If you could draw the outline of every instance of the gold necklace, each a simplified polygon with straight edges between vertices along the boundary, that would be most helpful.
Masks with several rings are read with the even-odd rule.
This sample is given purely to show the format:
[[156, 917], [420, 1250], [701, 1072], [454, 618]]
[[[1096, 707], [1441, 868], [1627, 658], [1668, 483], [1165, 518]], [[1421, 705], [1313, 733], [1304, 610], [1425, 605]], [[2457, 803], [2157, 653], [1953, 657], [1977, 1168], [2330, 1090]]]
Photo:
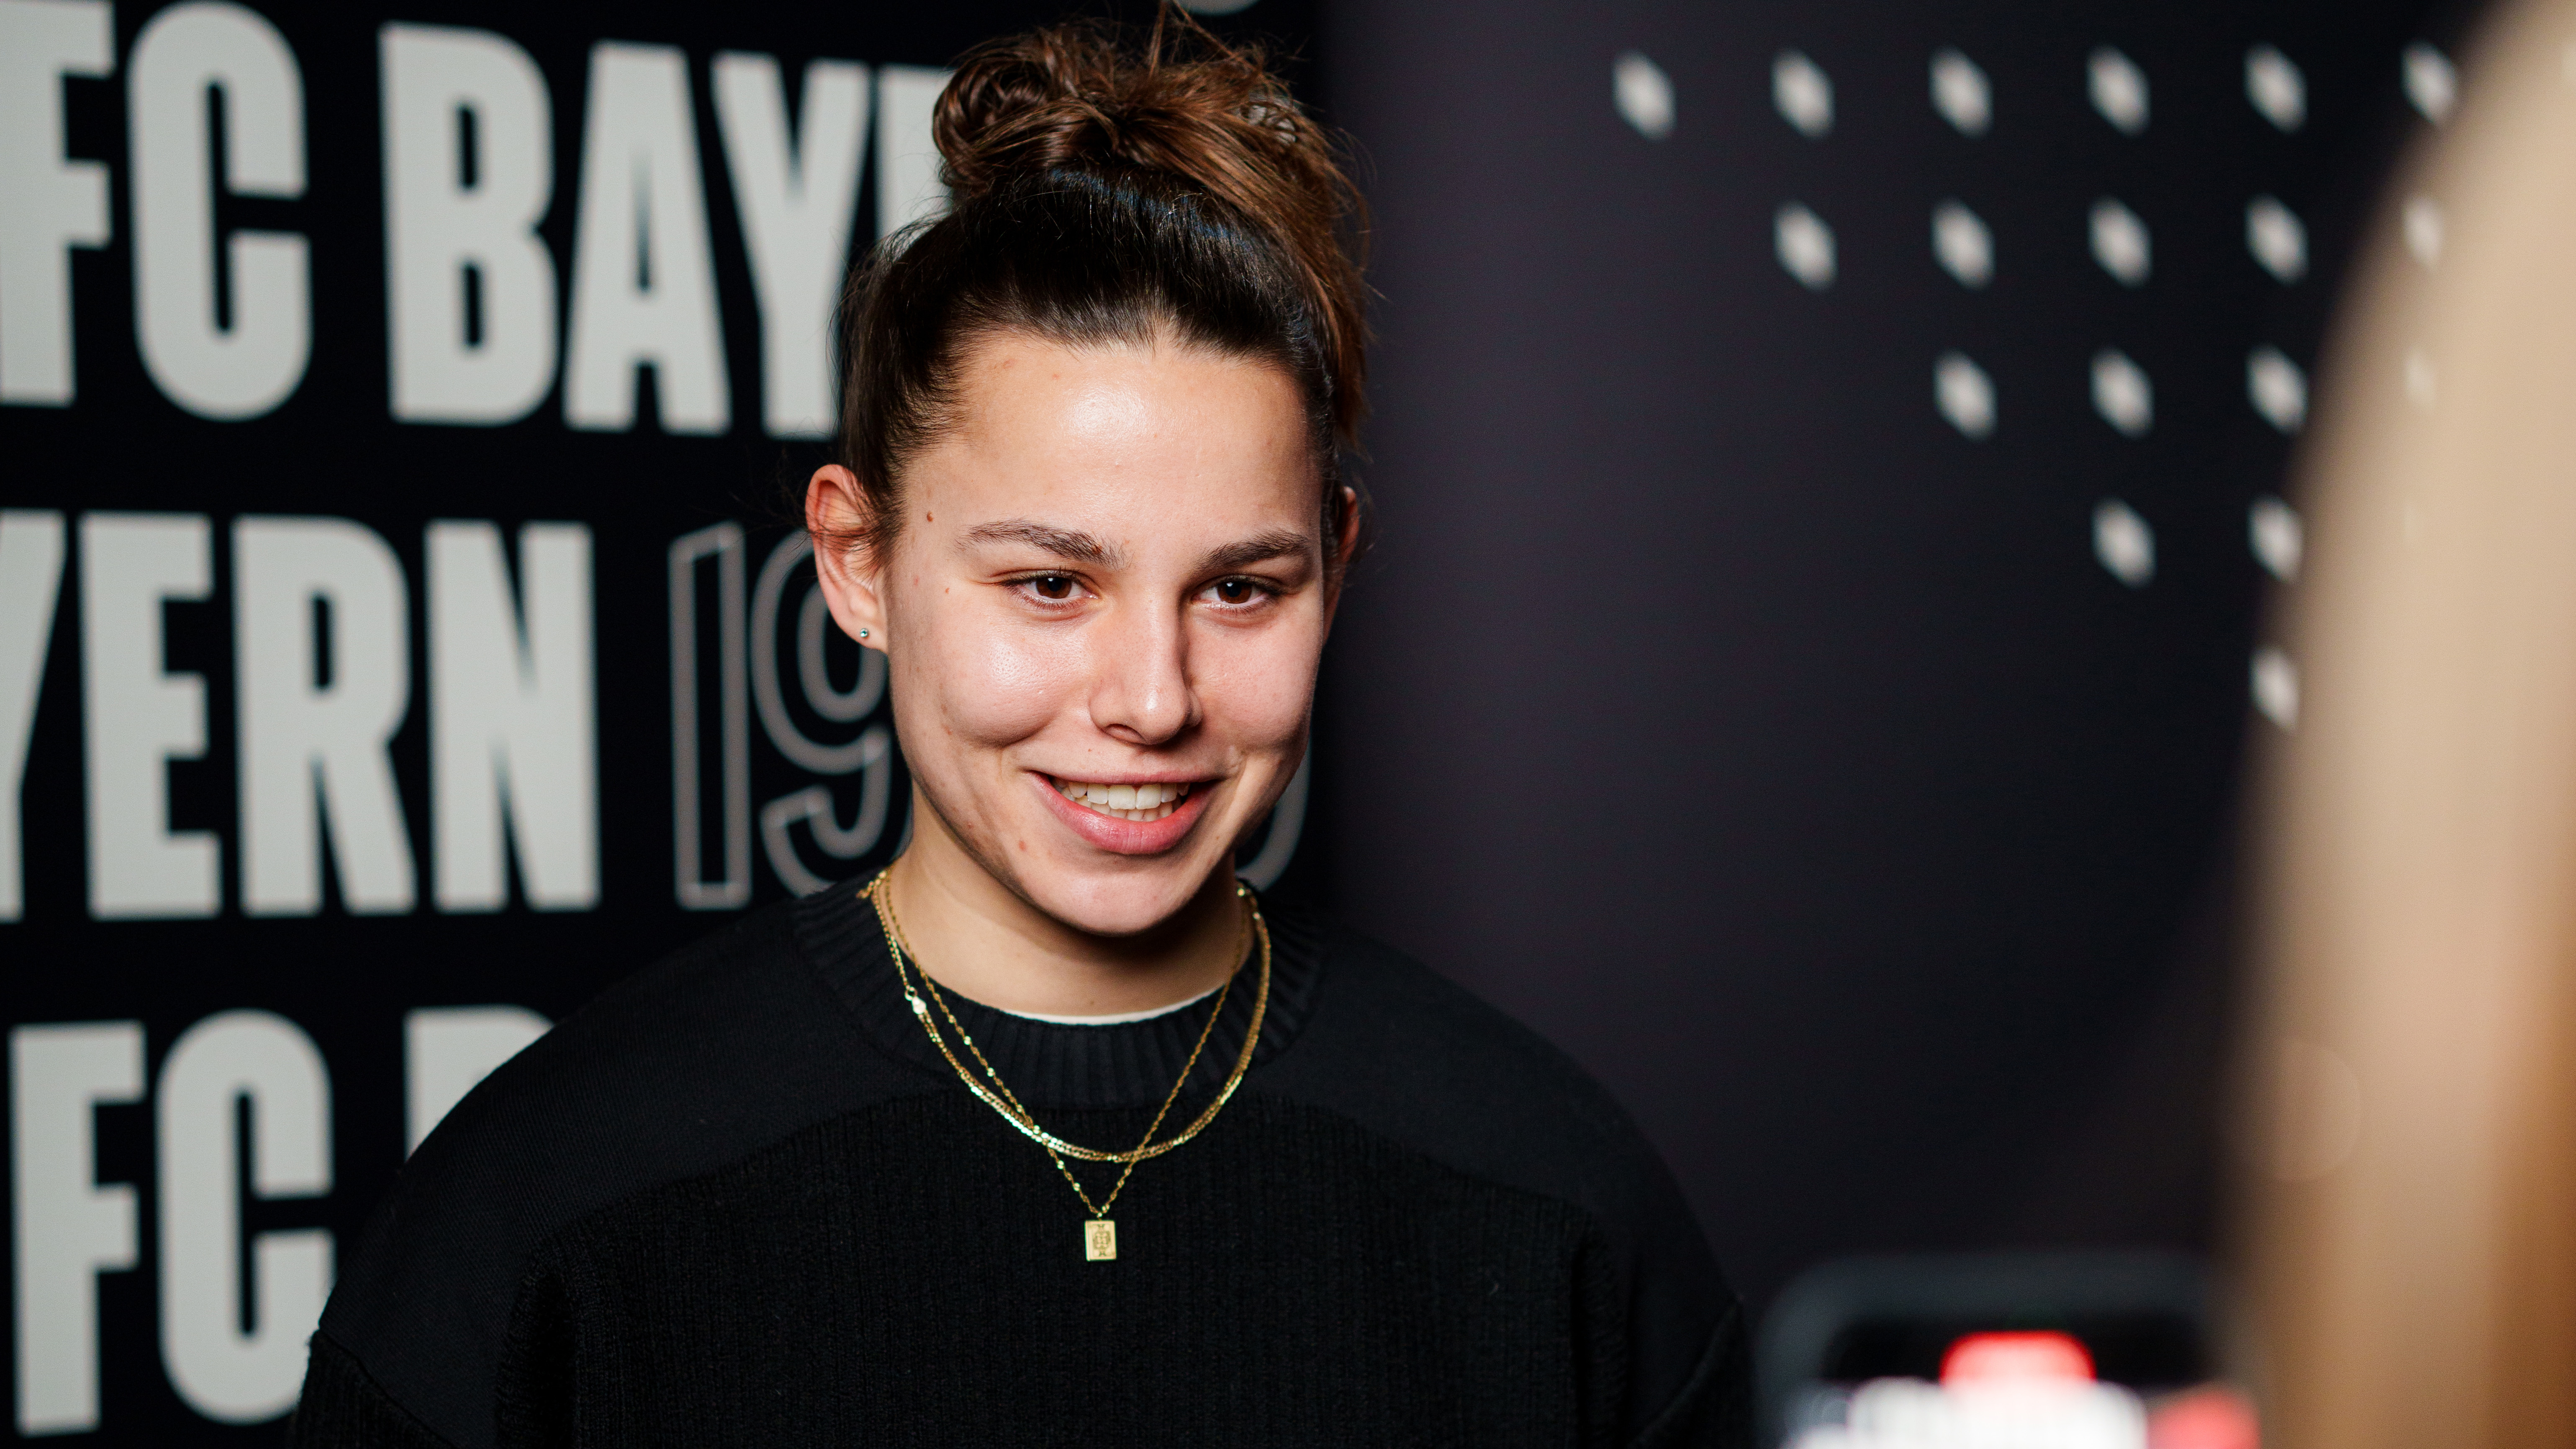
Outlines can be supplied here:
[[[1090, 1215], [1084, 1225], [1084, 1256], [1091, 1262], [1116, 1258], [1116, 1227], [1108, 1214], [1139, 1162], [1169, 1152], [1195, 1138], [1215, 1119], [1242, 1081], [1259, 1042], [1271, 978], [1271, 942], [1256, 898], [1238, 881], [1235, 894], [1245, 902], [1249, 927], [1258, 942], [1261, 968], [1254, 1010], [1239, 1057], [1222, 1089], [1195, 1121], [1173, 1137], [1157, 1144], [1153, 1139], [1195, 1067], [1231, 992], [1232, 976], [1224, 984], [1185, 1066], [1136, 1147], [1119, 1153], [1077, 1145], [1044, 1130], [1002, 1080], [904, 941], [891, 901], [889, 865], [859, 892], [874, 905], [906, 1000], [937, 1049], [974, 1096], [1043, 1148]], [[1096, 1204], [1063, 1160], [1065, 1156], [1122, 1164], [1121, 1174], [1108, 1195]], [[933, 1003], [993, 1084], [989, 1090], [971, 1074], [950, 1048], [930, 1010]], [[914, 989], [912, 976], [918, 975], [921, 990]], [[915, 964], [907, 974], [907, 957]]]

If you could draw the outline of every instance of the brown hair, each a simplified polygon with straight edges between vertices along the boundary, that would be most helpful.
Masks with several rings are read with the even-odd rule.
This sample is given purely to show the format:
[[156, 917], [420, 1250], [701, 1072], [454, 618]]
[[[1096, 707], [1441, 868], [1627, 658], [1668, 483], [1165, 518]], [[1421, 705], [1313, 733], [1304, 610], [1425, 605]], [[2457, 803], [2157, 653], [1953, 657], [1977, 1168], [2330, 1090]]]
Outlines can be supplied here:
[[1276, 363], [1300, 385], [1318, 464], [1328, 557], [1346, 509], [1338, 461], [1364, 414], [1363, 287], [1353, 245], [1361, 210], [1335, 140], [1296, 103], [1260, 49], [1228, 45], [1170, 6], [1143, 37], [1103, 22], [1070, 23], [987, 43], [968, 53], [938, 103], [933, 130], [953, 202], [946, 214], [888, 238], [853, 266], [841, 306], [840, 341], [846, 364], [838, 458], [857, 476], [872, 515], [854, 537], [829, 540], [880, 557], [901, 527], [900, 476], [906, 459], [953, 422], [958, 365], [968, 343], [997, 331], [1022, 331], [1062, 343], [1145, 342], [1166, 331], [1191, 344]]

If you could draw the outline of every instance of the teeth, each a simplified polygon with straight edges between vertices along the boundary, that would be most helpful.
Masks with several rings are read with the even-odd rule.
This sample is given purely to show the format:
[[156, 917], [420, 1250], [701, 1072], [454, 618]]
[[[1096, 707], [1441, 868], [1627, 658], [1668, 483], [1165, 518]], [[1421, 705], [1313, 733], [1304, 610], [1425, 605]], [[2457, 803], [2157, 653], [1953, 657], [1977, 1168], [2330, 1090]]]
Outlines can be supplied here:
[[1054, 784], [1068, 798], [1105, 814], [1132, 821], [1146, 822], [1166, 818], [1188, 794], [1190, 787], [1188, 783], [1102, 784], [1058, 779]]

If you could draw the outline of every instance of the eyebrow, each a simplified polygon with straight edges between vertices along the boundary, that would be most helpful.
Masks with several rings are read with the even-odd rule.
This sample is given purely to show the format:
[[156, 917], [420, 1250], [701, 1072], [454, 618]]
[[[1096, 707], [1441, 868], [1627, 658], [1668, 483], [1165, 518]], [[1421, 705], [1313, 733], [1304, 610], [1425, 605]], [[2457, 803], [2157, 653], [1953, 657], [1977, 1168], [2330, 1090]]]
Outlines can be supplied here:
[[1274, 559], [1306, 554], [1314, 544], [1310, 535], [1293, 529], [1277, 529], [1211, 550], [1202, 563], [1202, 573], [1223, 572]]
[[[961, 548], [993, 544], [1015, 544], [1031, 547], [1068, 561], [1116, 569], [1125, 566], [1124, 552], [1089, 533], [1046, 525], [1033, 520], [1017, 519], [984, 523], [966, 531], [961, 540]], [[1214, 548], [1202, 559], [1201, 572], [1223, 572], [1274, 559], [1306, 554], [1313, 545], [1310, 536], [1294, 529], [1277, 529]]]
[[1068, 561], [1114, 568], [1124, 565], [1122, 552], [1089, 533], [1059, 528], [1024, 519], [985, 523], [968, 530], [961, 538], [961, 548], [992, 544], [1022, 544]]

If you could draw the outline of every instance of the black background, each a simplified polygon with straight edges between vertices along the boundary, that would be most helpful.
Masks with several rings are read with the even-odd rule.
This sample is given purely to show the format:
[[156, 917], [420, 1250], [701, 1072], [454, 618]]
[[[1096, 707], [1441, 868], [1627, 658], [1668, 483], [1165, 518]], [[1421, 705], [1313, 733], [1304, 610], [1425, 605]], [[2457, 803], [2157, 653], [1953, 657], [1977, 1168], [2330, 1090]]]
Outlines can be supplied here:
[[[2248, 547], [2248, 505], [2278, 488], [2290, 446], [2246, 401], [2247, 349], [2275, 344], [2312, 375], [2342, 264], [2396, 150], [2429, 126], [2402, 98], [2399, 53], [2418, 38], [2453, 51], [2465, 18], [2414, 4], [1640, 3], [1555, 7], [1397, 0], [1332, 10], [1325, 75], [1375, 167], [1380, 388], [1370, 470], [1385, 528], [1327, 659], [1318, 820], [1336, 908], [1536, 1023], [1610, 1083], [1669, 1157], [1733, 1275], [1757, 1309], [1798, 1269], [1837, 1252], [2056, 1244], [2210, 1248], [2217, 1233], [2218, 1107], [2232, 969], [2239, 766], [2252, 730], [2247, 677], [2270, 581]], [[2120, 197], [2152, 230], [2153, 277], [2126, 289], [2088, 254], [2086, 214], [2099, 197]], [[2093, 413], [2088, 360], [2121, 348], [2154, 378], [2155, 428], [2131, 441]], [[1981, 363], [2000, 395], [1993, 437], [1963, 438], [1933, 408], [1933, 360], [1955, 348]], [[2156, 530], [2157, 574], [2133, 591], [2094, 560], [2090, 519], [2104, 498], [2122, 498]], [[1935, 266], [1929, 214], [1956, 196], [1994, 231], [1995, 279], [1971, 292]], [[1991, 78], [1992, 130], [1964, 137], [1931, 108], [1927, 65], [1944, 45], [1963, 49]], [[2268, 192], [2307, 221], [2309, 274], [2284, 288], [2248, 255], [2245, 204]], [[1668, 139], [1647, 140], [1612, 108], [1613, 58], [1637, 49], [1671, 77], [1678, 119]], [[1772, 216], [1794, 200], [1835, 228], [1840, 275], [1810, 292], [1772, 258]], [[1784, 48], [1807, 54], [1834, 82], [1834, 128], [1811, 141], [1772, 108], [1771, 66]], [[2150, 123], [2124, 136], [2087, 102], [2086, 56], [2115, 45], [2150, 79]], [[2275, 44], [2305, 71], [2308, 120], [2284, 135], [2246, 100], [2245, 54]]]

